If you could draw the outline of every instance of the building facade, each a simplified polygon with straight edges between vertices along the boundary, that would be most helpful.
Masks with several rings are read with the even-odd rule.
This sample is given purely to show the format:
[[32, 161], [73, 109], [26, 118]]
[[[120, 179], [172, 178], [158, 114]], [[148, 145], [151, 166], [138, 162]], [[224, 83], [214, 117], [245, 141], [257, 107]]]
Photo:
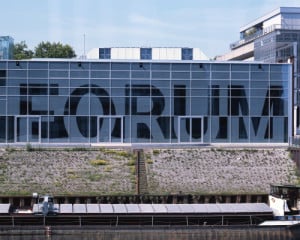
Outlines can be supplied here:
[[237, 143], [287, 143], [291, 134], [291, 98], [289, 93], [291, 89], [292, 66], [288, 64], [264, 64], [256, 62], [250, 63], [195, 61], [154, 61], [150, 60], [128, 61], [99, 60], [95, 61], [53, 60], [8, 61], [0, 61], [0, 143], [63, 143], [102, 144], [100, 143], [139, 144], [164, 143], [168, 144]]
[[13, 51], [14, 41], [12, 37], [8, 36], [0, 36], [0, 59], [13, 59]]
[[[216, 58], [219, 60], [250, 60], [270, 62], [272, 63], [285, 61], [290, 57], [295, 55], [295, 49], [297, 54], [299, 52], [300, 46], [299, 32], [300, 34], [300, 7], [280, 7], [240, 28], [240, 40], [230, 44], [230, 52]], [[293, 45], [293, 44], [297, 43], [296, 50]]]
[[296, 135], [300, 133], [300, 62], [299, 58], [300, 54], [300, 7], [280, 7], [244, 26], [240, 30], [240, 40], [230, 45], [231, 51], [228, 53], [218, 57], [217, 60], [249, 60], [262, 61], [268, 63], [289, 62], [293, 63], [293, 89], [290, 93], [293, 97], [294, 114], [293, 135]]

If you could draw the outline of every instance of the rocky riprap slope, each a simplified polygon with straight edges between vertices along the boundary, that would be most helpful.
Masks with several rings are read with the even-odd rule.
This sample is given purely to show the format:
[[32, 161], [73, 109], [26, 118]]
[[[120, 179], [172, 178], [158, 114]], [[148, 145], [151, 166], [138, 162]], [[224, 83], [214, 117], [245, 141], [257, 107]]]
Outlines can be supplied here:
[[80, 195], [97, 194], [134, 194], [135, 188], [135, 176], [131, 169], [131, 165], [133, 155], [129, 152], [121, 150], [115, 150], [103, 149], [95, 151], [89, 150], [84, 151], [70, 150], [51, 150], [47, 151], [43, 150], [29, 151], [9, 148], [0, 150], [0, 195], [19, 195], [30, 194], [34, 192], [44, 193]]
[[298, 183], [298, 172], [295, 163], [291, 160], [289, 152], [285, 149], [209, 149], [192, 148], [194, 149], [163, 149], [149, 150], [147, 154], [148, 162], [152, 163], [147, 165], [148, 175], [148, 183], [149, 193], [171, 193], [176, 194], [181, 192], [184, 193], [207, 194], [214, 193], [224, 194], [249, 193], [268, 193], [270, 184], [293, 184]]
[[[190, 148], [183, 149], [150, 149], [144, 150], [144, 156], [146, 167], [148, 194], [176, 194], [180, 193], [187, 194], [214, 194], [269, 193], [269, 184], [274, 183], [292, 184], [298, 182], [298, 172], [295, 163], [290, 159], [289, 152], [285, 149], [240, 149]], [[136, 155], [129, 149], [84, 149], [80, 151], [76, 149], [37, 149], [1, 148], [0, 153], [0, 195], [30, 195], [34, 192], [43, 193], [51, 193], [57, 195], [114, 195], [118, 194], [127, 195], [136, 193], [135, 161]]]

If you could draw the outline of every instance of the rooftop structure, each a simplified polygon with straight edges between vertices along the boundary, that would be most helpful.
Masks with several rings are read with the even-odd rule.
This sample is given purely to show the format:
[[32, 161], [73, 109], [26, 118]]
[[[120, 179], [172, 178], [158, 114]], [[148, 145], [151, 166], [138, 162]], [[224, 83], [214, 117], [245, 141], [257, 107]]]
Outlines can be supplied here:
[[170, 47], [154, 47], [156, 48], [144, 47], [113, 47], [111, 48], [95, 48], [91, 50], [87, 54], [87, 59], [100, 59], [123, 60], [210, 60], [199, 48], [192, 48]]

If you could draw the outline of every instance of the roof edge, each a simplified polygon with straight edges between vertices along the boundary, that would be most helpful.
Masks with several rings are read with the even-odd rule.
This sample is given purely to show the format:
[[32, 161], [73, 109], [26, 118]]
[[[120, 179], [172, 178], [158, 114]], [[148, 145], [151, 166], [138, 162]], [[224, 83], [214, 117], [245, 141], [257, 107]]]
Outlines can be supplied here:
[[248, 29], [253, 26], [257, 25], [257, 24], [265, 21], [279, 14], [286, 13], [299, 13], [300, 15], [300, 7], [280, 7], [275, 9], [270, 12], [269, 12], [253, 21], [245, 25], [240, 28], [240, 32], [242, 32]]

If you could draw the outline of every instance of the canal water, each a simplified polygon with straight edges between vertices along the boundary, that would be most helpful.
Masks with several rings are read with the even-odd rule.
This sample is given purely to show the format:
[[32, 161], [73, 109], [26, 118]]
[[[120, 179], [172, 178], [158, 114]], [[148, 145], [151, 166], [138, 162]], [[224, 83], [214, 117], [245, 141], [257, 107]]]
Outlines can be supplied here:
[[147, 240], [219, 240], [217, 239], [224, 240], [295, 240], [300, 239], [300, 233], [284, 228], [225, 228], [207, 227], [209, 228], [193, 229], [165, 229], [153, 230], [149, 229], [119, 230], [95, 230], [97, 229], [89, 230], [54, 230], [50, 232], [35, 231], [27, 232], [22, 231], [18, 233], [17, 231], [12, 234], [0, 235], [0, 239], [11, 240], [38, 240], [42, 239], [53, 240], [140, 240], [138, 239]]

